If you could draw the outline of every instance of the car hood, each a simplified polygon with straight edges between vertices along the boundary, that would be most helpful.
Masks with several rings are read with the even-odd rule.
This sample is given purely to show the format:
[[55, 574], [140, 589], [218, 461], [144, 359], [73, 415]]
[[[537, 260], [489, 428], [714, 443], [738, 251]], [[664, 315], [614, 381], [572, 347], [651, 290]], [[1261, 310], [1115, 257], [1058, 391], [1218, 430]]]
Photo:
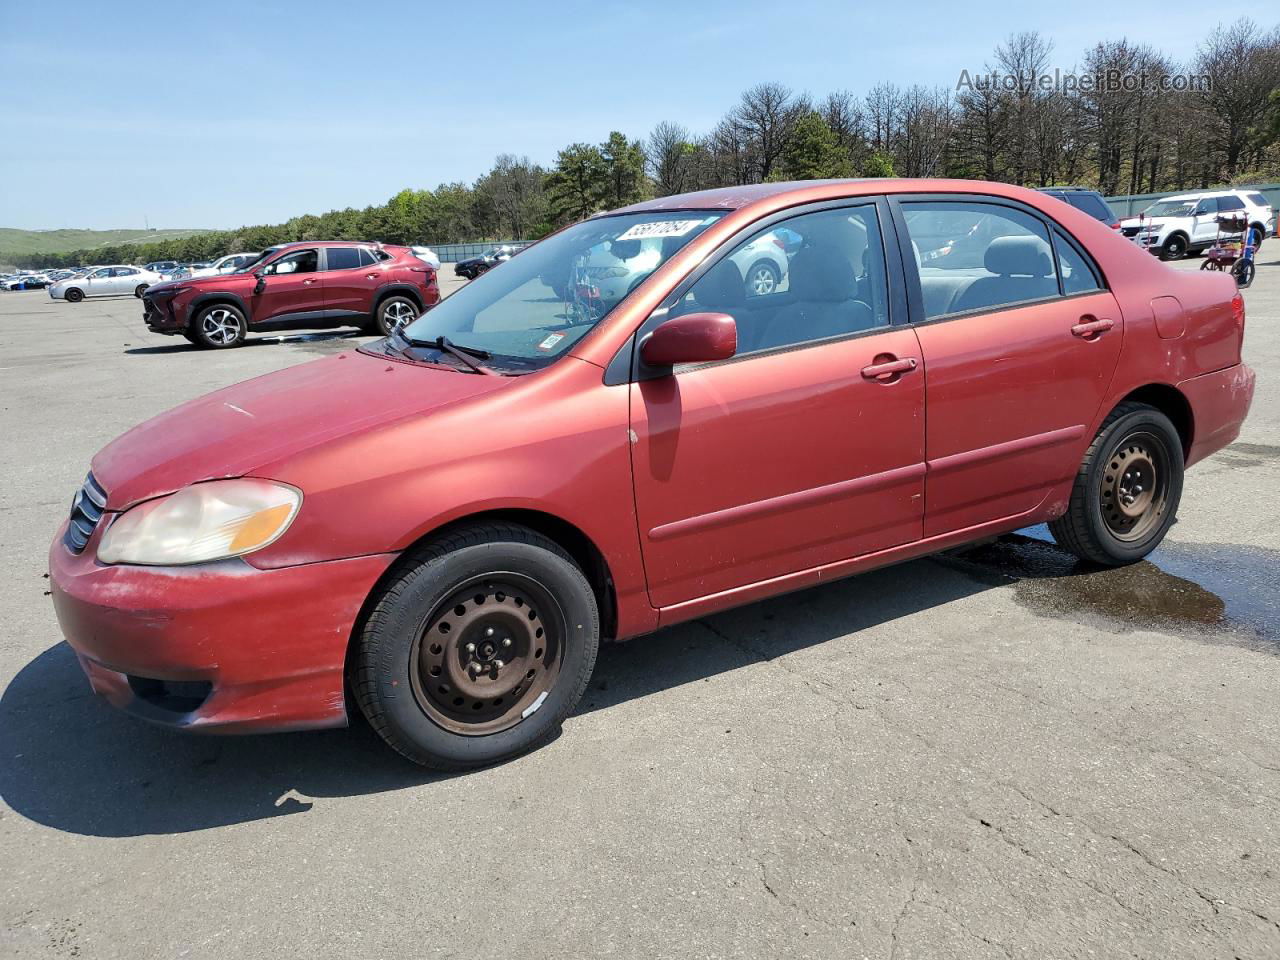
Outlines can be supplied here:
[[152, 292], [162, 292], [194, 287], [215, 289], [229, 289], [226, 284], [248, 281], [250, 285], [257, 282], [252, 275], [215, 274], [203, 276], [193, 276], [160, 282], [153, 285], [148, 289]]
[[1160, 217], [1146, 217], [1142, 218], [1134, 217], [1120, 219], [1120, 227], [1149, 226], [1153, 225], [1159, 227], [1165, 226], [1172, 220], [1188, 218]]
[[108, 510], [121, 510], [136, 502], [169, 493], [193, 482], [252, 474], [256, 469], [342, 437], [420, 415], [514, 384], [514, 378], [481, 376], [352, 352], [302, 364], [228, 387], [183, 404], [138, 425], [107, 445], [93, 458], [91, 468], [97, 481], [108, 493]]

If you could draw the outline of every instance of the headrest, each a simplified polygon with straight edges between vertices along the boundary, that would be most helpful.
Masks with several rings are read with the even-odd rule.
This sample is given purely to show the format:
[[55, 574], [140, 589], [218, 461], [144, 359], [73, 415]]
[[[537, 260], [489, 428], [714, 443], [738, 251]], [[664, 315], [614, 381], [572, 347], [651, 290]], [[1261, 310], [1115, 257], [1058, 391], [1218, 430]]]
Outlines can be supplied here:
[[856, 278], [851, 264], [835, 250], [825, 246], [805, 248], [796, 254], [789, 265], [789, 279], [790, 289], [796, 300], [812, 302], [839, 302], [854, 298], [857, 289]]
[[729, 309], [742, 305], [746, 298], [744, 279], [733, 259], [725, 258], [718, 263], [699, 281], [697, 298], [701, 307], [715, 306], [720, 309]]
[[994, 239], [986, 251], [984, 261], [985, 268], [992, 273], [1004, 276], [1016, 275], [1042, 277], [1050, 275], [1052, 267], [1046, 242], [1034, 236], [1008, 236]]

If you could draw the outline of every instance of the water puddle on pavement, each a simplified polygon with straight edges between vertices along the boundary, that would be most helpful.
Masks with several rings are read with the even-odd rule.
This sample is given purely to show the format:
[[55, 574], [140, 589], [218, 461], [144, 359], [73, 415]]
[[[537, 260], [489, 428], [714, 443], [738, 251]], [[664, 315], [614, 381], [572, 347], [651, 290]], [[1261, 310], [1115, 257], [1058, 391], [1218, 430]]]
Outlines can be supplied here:
[[1101, 570], [1079, 563], [1074, 556], [1054, 544], [1046, 528], [1040, 525], [991, 542], [945, 555], [940, 561], [990, 582], [1012, 583], [1017, 602], [1040, 615], [1062, 618], [1095, 616], [1126, 629], [1161, 629], [1189, 632], [1216, 642], [1253, 642], [1280, 656], [1280, 550], [1226, 544], [1186, 544], [1168, 541], [1143, 561], [1126, 567]]

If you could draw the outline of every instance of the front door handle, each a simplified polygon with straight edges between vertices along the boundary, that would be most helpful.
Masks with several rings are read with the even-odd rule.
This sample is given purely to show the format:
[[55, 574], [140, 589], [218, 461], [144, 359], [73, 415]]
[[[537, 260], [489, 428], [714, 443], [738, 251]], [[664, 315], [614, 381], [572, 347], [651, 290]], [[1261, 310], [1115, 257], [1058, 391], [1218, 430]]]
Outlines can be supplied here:
[[1094, 319], [1086, 315], [1080, 318], [1081, 321], [1071, 327], [1071, 333], [1075, 336], [1087, 340], [1096, 338], [1114, 327], [1114, 321], [1110, 319]]
[[863, 368], [861, 373], [864, 378], [883, 383], [895, 382], [900, 375], [914, 370], [917, 366], [917, 358], [898, 358], [890, 354], [881, 354], [875, 358], [875, 362]]

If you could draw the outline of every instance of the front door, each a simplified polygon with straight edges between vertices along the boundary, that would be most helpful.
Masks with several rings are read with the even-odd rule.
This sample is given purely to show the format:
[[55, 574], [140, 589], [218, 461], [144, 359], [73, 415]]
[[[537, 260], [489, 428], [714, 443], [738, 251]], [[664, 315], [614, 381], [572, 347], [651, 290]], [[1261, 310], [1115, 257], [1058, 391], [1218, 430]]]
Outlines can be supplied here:
[[[1022, 208], [981, 201], [903, 201], [900, 206], [910, 239], [919, 252], [919, 286], [912, 313], [928, 373], [927, 463], [925, 537], [1015, 517], [1036, 508], [1053, 488], [1074, 476], [1089, 440], [1086, 435], [1108, 391], [1121, 348], [1121, 313], [1095, 265], [1061, 230]], [[960, 231], [981, 239], [973, 245], [930, 249], [924, 238]]]
[[638, 521], [651, 602], [663, 607], [916, 540], [922, 535], [925, 374], [914, 330], [890, 326], [889, 274], [875, 203], [801, 214], [765, 228], [780, 241], [770, 249], [795, 251], [779, 259], [780, 281], [763, 295], [737, 263], [741, 250], [771, 239], [758, 232], [735, 245], [686, 291], [668, 299], [665, 315], [711, 310], [732, 315], [738, 325], [739, 354], [729, 361], [674, 369], [673, 374], [632, 383], [633, 470]]
[[305, 314], [315, 313], [318, 320], [325, 306], [322, 275], [319, 271], [318, 251], [314, 249], [292, 250], [264, 267], [259, 288], [252, 298], [251, 319], [254, 324], [268, 323], [272, 321], [305, 320]]

